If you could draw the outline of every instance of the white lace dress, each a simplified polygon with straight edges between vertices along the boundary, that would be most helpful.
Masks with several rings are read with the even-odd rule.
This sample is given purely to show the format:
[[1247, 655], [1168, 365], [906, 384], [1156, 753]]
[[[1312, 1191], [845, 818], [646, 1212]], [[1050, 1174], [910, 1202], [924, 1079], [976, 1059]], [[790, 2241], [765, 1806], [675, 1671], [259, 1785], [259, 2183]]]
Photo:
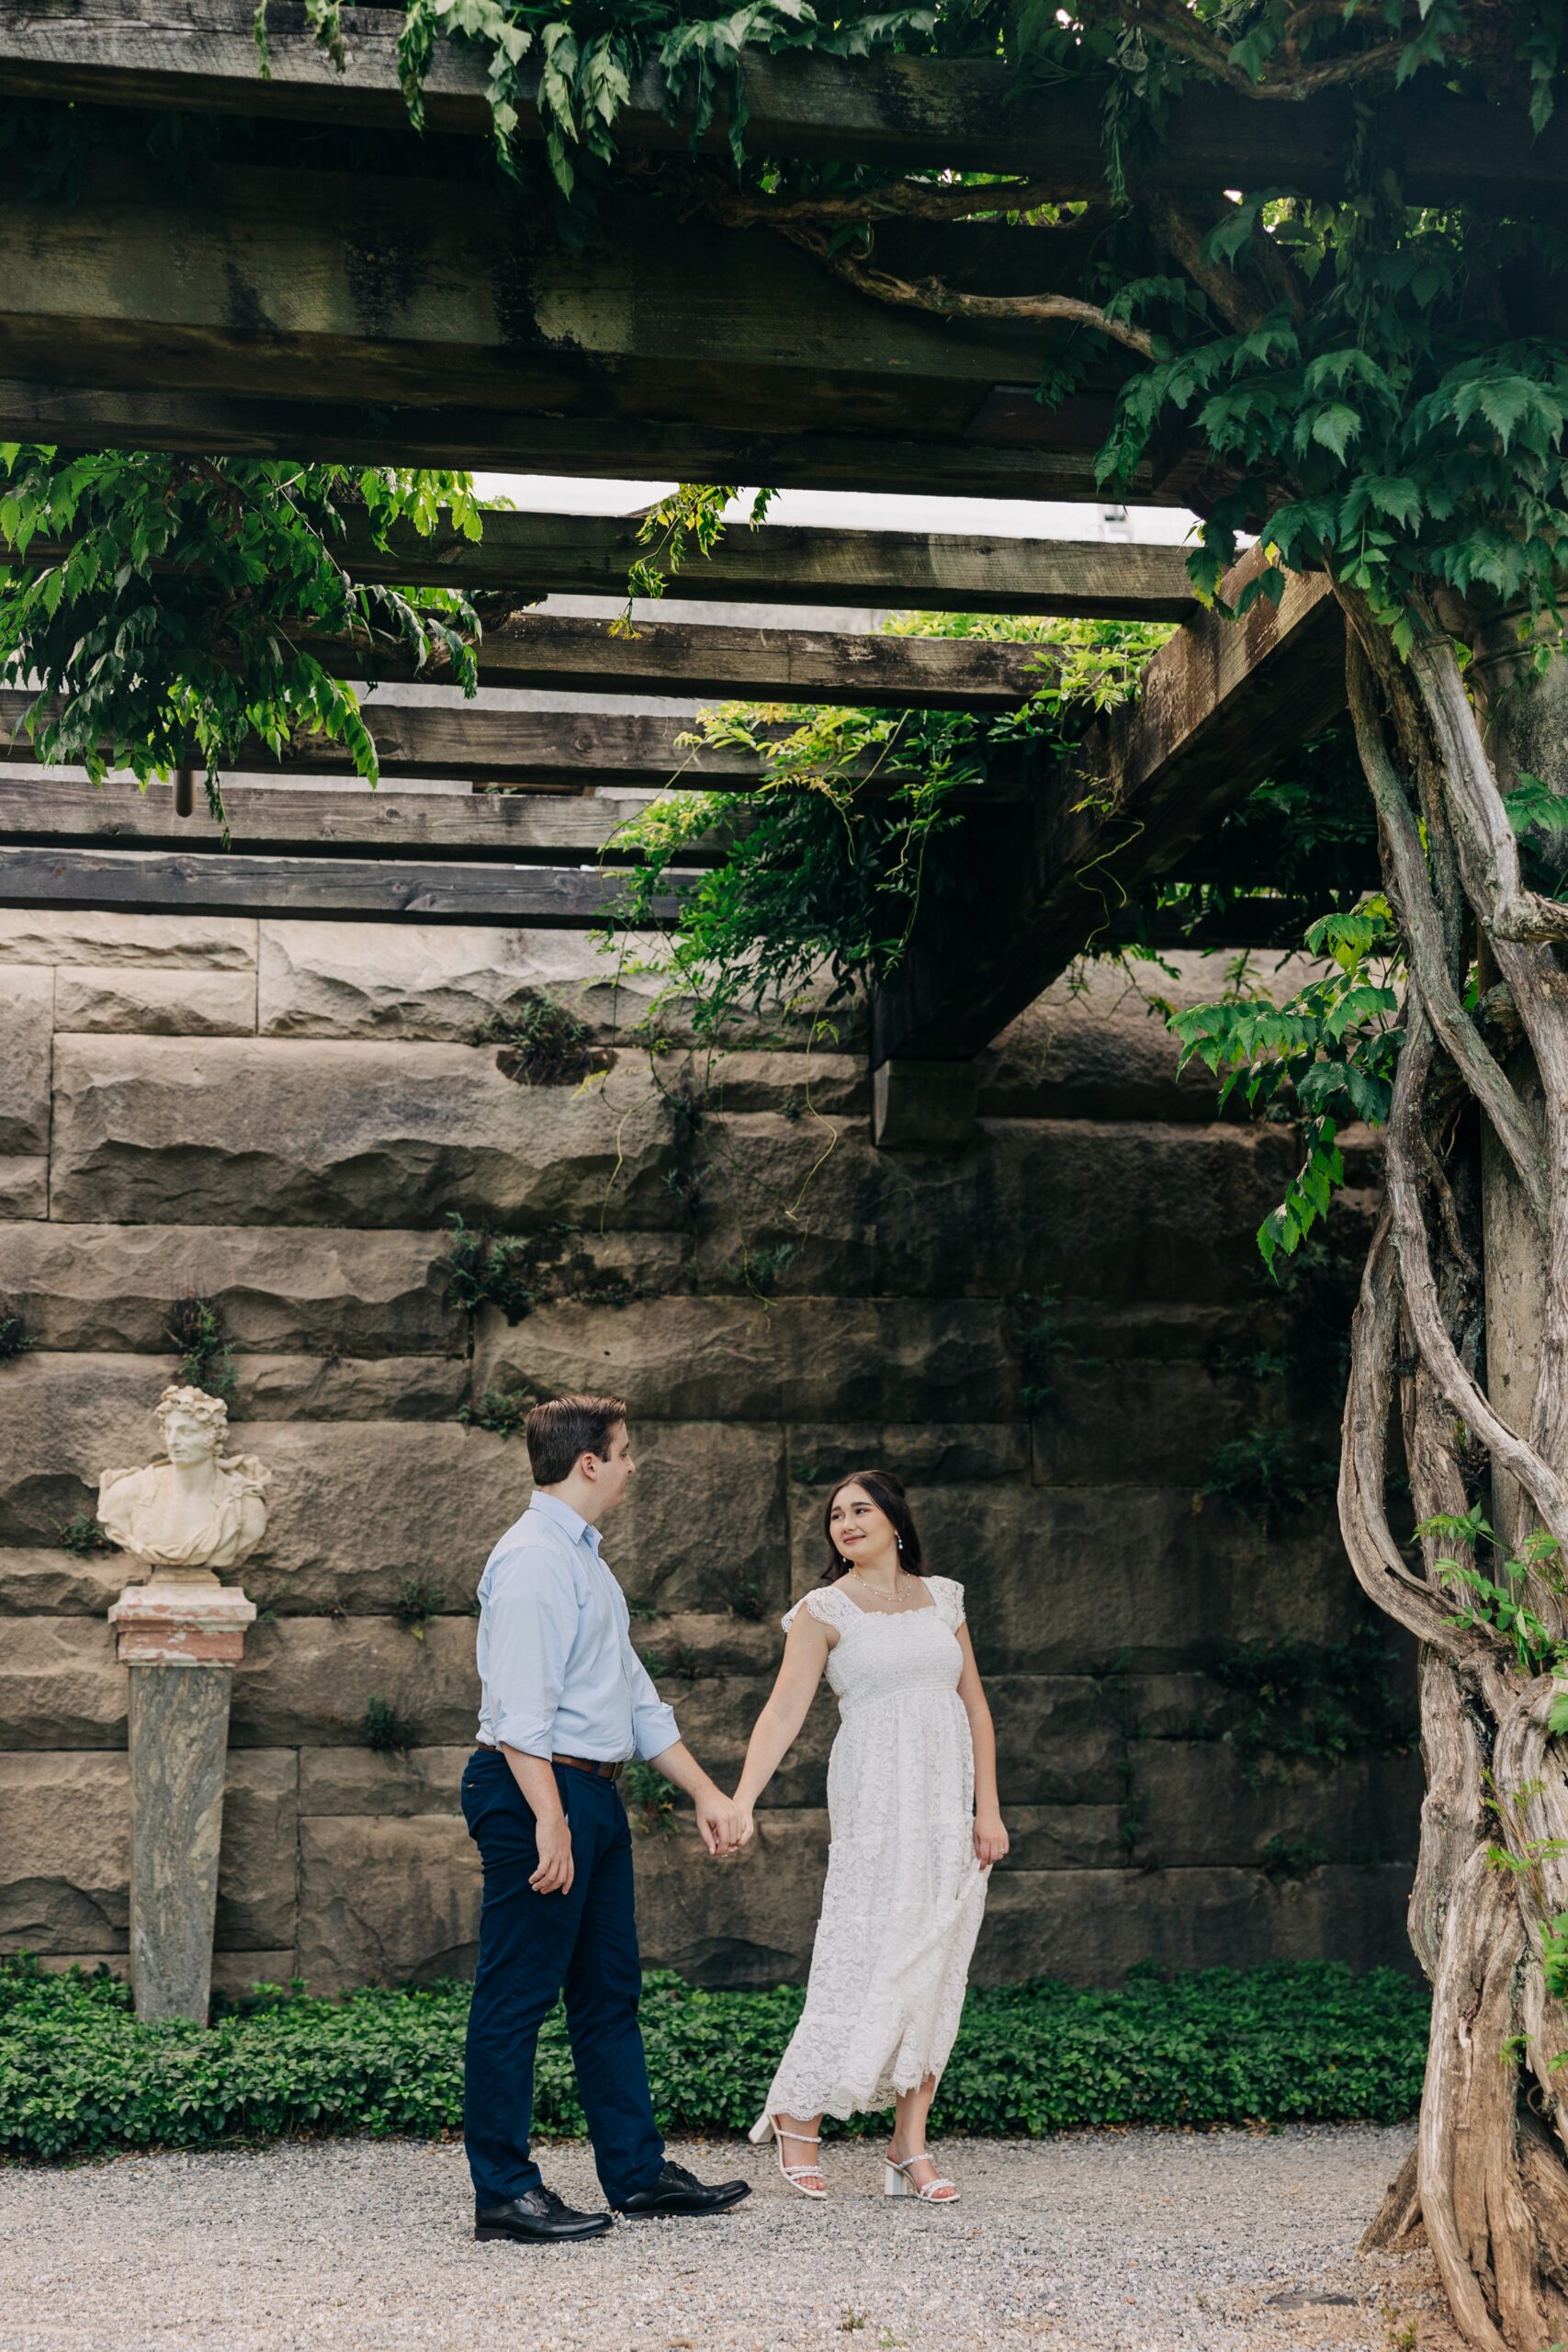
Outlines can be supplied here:
[[956, 1691], [964, 1659], [955, 1631], [964, 1619], [963, 1586], [944, 1577], [923, 1578], [932, 1607], [897, 1612], [863, 1611], [835, 1584], [813, 1591], [782, 1620], [786, 1630], [803, 1606], [835, 1632], [826, 1676], [840, 1702], [840, 1722], [829, 1765], [829, 1858], [805, 2008], [767, 2094], [767, 2109], [800, 2118], [880, 2109], [944, 2067], [956, 2035], [987, 1883], [973, 1849], [973, 1747], [966, 1712]]

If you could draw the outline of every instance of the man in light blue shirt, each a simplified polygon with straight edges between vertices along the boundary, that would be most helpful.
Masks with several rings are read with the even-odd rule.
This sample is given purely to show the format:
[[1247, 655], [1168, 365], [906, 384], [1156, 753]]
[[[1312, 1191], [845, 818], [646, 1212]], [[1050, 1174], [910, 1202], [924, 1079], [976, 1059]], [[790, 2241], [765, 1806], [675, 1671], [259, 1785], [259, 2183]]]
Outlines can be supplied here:
[[637, 2012], [640, 1985], [629, 1825], [614, 1782], [626, 1759], [642, 1758], [691, 1796], [709, 1854], [732, 1852], [748, 1834], [745, 1817], [698, 1766], [631, 1644], [626, 1600], [600, 1555], [599, 1519], [621, 1501], [635, 1470], [623, 1401], [577, 1395], [535, 1408], [525, 1426], [536, 1491], [522, 1517], [497, 1544], [480, 1580], [478, 1660], [481, 1687], [479, 1745], [462, 1777], [462, 1807], [485, 1871], [479, 1949], [466, 2052], [465, 2135], [476, 2197], [476, 2238], [538, 2241], [601, 2235], [613, 2226], [609, 2214], [575, 2213], [544, 2186], [529, 2151], [534, 2057], [539, 2028], [558, 1994], [564, 1994], [569, 2037], [601, 2183], [611, 2206], [629, 2216], [724, 2211], [750, 2192], [743, 2180], [709, 2187], [666, 2160], [652, 2112]]

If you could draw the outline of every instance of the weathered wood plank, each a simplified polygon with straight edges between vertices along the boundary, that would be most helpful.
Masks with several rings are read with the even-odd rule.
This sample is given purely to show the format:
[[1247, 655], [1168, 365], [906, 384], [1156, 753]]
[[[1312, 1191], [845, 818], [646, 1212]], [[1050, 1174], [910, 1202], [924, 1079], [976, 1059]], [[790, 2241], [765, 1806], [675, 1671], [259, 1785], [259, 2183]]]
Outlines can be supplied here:
[[[194, 453], [578, 475], [585, 478], [726, 481], [805, 488], [1100, 502], [1094, 460], [1111, 422], [1109, 397], [1079, 395], [1044, 415], [1024, 385], [990, 397], [986, 405], [991, 439], [923, 437], [919, 419], [897, 432], [863, 433], [692, 424], [637, 414], [584, 419], [511, 413], [457, 403], [431, 410], [301, 398], [298, 390], [258, 396], [139, 382], [128, 388], [0, 377], [0, 437], [77, 447], [136, 447]], [[1145, 459], [1128, 493], [1141, 503], [1184, 504], [1190, 467]]]
[[[686, 722], [657, 717], [499, 710], [476, 707], [456, 695], [441, 705], [397, 705], [369, 696], [361, 707], [385, 775], [501, 784], [522, 790], [575, 792], [591, 784], [651, 789], [750, 791], [767, 781], [767, 766], [759, 756], [738, 748], [682, 748], [677, 740]], [[354, 773], [344, 748], [321, 737], [294, 740], [281, 761], [259, 741], [247, 747], [232, 764], [243, 772], [300, 775]], [[0, 690], [0, 765], [32, 767], [35, 754], [19, 726], [33, 698], [17, 689]], [[888, 772], [886, 786], [898, 780]]]
[[[118, 395], [132, 445], [196, 431], [189, 402], [240, 402], [250, 432], [268, 402], [283, 401], [349, 450], [419, 445], [423, 463], [472, 457], [477, 424], [484, 424], [497, 464], [567, 468], [574, 435], [592, 454], [615, 442], [643, 475], [680, 440], [755, 456], [719, 480], [855, 479], [928, 489], [983, 472], [986, 450], [1030, 459], [1039, 496], [1063, 460], [1085, 495], [1126, 355], [1099, 361], [1076, 399], [1046, 411], [1032, 396], [1043, 362], [1061, 341], [1055, 329], [986, 329], [881, 305], [822, 272], [808, 256], [768, 233], [681, 221], [647, 198], [605, 207], [604, 237], [581, 247], [559, 239], [552, 217], [500, 193], [481, 203], [464, 179], [301, 171], [285, 164], [204, 164], [171, 182], [131, 155], [106, 153], [89, 167], [80, 198], [67, 207], [0, 199], [0, 379]], [[1032, 283], [1050, 259], [1032, 229], [982, 233], [986, 271], [998, 269], [998, 235], [1017, 241], [1016, 282]], [[1196, 458], [1174, 446], [1156, 459], [1149, 486], [1179, 501]], [[792, 475], [759, 462], [798, 438]], [[923, 230], [944, 251], [967, 231]]]
[[[478, 650], [478, 672], [484, 686], [773, 702], [991, 712], [1015, 707], [1039, 688], [1049, 662], [1048, 648], [1022, 643], [662, 621], [638, 623], [636, 638], [612, 637], [604, 621], [543, 613], [526, 614], [486, 630]], [[311, 647], [341, 677], [362, 678], [367, 667], [362, 648], [321, 638]], [[441, 678], [443, 667], [417, 671], [390, 650], [377, 650], [371, 667], [385, 679]]]
[[[981, 1049], [1064, 968], [1091, 937], [1106, 933], [1145, 879], [1163, 871], [1267, 777], [1284, 752], [1341, 713], [1344, 702], [1342, 616], [1325, 580], [1292, 575], [1279, 608], [1261, 600], [1239, 625], [1209, 614], [1183, 628], [1150, 663], [1138, 701], [1098, 724], [1066, 769], [1014, 810], [976, 812], [960, 844], [972, 903], [984, 913], [964, 938], [918, 944], [874, 1009], [874, 1059], [961, 1060]], [[1255, 550], [1227, 578], [1231, 597], [1263, 560]]]
[[[261, 81], [246, 0], [4, 0], [0, 7], [0, 78], [10, 94], [397, 128], [407, 119], [395, 72], [396, 14], [390, 10], [345, 9], [349, 70], [339, 75], [305, 27], [302, 7], [274, 3], [268, 11], [271, 80]], [[1068, 88], [1018, 95], [1001, 64], [903, 57], [852, 61], [758, 55], [748, 65], [749, 138], [755, 153], [874, 164], [1027, 173], [1066, 199], [1101, 193], [1105, 170], [1095, 92]], [[1338, 193], [1354, 122], [1346, 93], [1273, 105], [1201, 86], [1183, 94], [1161, 155], [1145, 167], [1149, 183], [1211, 187], [1293, 184], [1313, 192]], [[1383, 107], [1388, 154], [1412, 200], [1442, 202], [1503, 191], [1551, 193], [1568, 186], [1568, 137], [1556, 120], [1538, 138], [1517, 108], [1460, 101], [1420, 82]], [[482, 57], [437, 42], [425, 100], [431, 129], [483, 137], [489, 131]], [[642, 75], [619, 124], [626, 146], [667, 151], [685, 145], [684, 129], [665, 119], [658, 75]], [[525, 108], [523, 136], [540, 136], [537, 114]]]
[[[953, 534], [739, 525], [726, 531], [707, 558], [691, 560], [670, 580], [667, 596], [750, 602], [1179, 621], [1198, 611], [1181, 547]], [[629, 565], [649, 554], [635, 518], [496, 510], [486, 516], [482, 537], [474, 542], [446, 526], [426, 536], [399, 525], [379, 548], [364, 524], [351, 518], [343, 541], [344, 559], [358, 578], [402, 585], [435, 585], [538, 597], [547, 594], [625, 594]], [[33, 541], [28, 560], [51, 561], [62, 551], [51, 542]]]
[[[570, 930], [590, 930], [604, 921], [624, 886], [619, 876], [592, 869], [399, 865], [374, 861], [29, 848], [0, 848], [0, 907], [202, 914], [281, 914], [299, 919], [407, 920]], [[673, 898], [660, 900], [654, 920], [668, 922], [676, 911]]]
[[[388, 787], [317, 791], [229, 782], [222, 792], [235, 850], [279, 854], [548, 865], [591, 858], [626, 862], [615, 836], [628, 818], [648, 805], [647, 799], [477, 793], [400, 792]], [[58, 770], [28, 777], [0, 776], [0, 841], [21, 846], [158, 849], [183, 852], [220, 848], [220, 835], [198, 790], [194, 814], [185, 819], [175, 813], [173, 785], [152, 784], [144, 793], [129, 781], [114, 778], [98, 786]], [[719, 854], [716, 842], [711, 851], [687, 853], [693, 865], [710, 863]]]
[[[690, 560], [669, 581], [668, 597], [1018, 614], [1049, 616], [1182, 620], [1198, 610], [1181, 547], [1120, 542], [1027, 539], [990, 536], [743, 525], [728, 530], [706, 559]], [[400, 526], [384, 553], [373, 547], [367, 531], [350, 526], [346, 558], [358, 576], [395, 582], [504, 590], [525, 583], [536, 593], [624, 594], [629, 564], [649, 552], [638, 540], [636, 519], [499, 511], [490, 515], [478, 543], [446, 529], [425, 538]]]
[[[14, 194], [0, 202], [0, 374], [124, 388], [167, 385], [256, 396], [331, 397], [335, 404], [492, 411], [519, 421], [542, 413], [592, 421], [631, 415], [724, 429], [879, 433], [908, 438], [1050, 443], [1044, 414], [979, 414], [996, 386], [1031, 386], [1052, 340], [1048, 332], [984, 331], [882, 305], [822, 273], [808, 256], [766, 232], [680, 221], [646, 198], [607, 207], [603, 238], [577, 246], [559, 238], [552, 215], [499, 194], [482, 202], [469, 179], [306, 171], [281, 164], [209, 163], [173, 183], [135, 156], [105, 154], [89, 167], [77, 202], [49, 206]], [[1036, 232], [1019, 230], [1021, 273], [1041, 266]]]

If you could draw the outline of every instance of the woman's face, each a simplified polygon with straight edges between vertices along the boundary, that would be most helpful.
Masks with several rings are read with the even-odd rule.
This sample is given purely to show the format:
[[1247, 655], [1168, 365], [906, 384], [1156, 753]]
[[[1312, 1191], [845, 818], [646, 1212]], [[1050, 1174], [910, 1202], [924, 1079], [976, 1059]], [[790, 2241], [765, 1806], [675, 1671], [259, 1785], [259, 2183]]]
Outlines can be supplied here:
[[829, 1513], [829, 1533], [840, 1555], [853, 1566], [862, 1566], [871, 1563], [885, 1564], [889, 1554], [897, 1557], [897, 1532], [889, 1518], [862, 1485], [852, 1482], [839, 1490], [832, 1499]]

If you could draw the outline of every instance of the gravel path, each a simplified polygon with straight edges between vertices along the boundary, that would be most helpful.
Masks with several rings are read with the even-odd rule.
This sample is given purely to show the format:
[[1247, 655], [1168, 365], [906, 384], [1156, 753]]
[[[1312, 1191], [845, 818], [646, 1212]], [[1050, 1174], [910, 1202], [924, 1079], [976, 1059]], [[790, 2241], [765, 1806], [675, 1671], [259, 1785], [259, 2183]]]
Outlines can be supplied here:
[[[763, 2154], [739, 2143], [681, 2145], [671, 2152], [710, 2179], [747, 2174], [755, 2190], [738, 2212], [708, 2222], [628, 2224], [587, 2246], [540, 2249], [473, 2243], [463, 2153], [454, 2144], [345, 2141], [264, 2151], [130, 2157], [86, 2167], [0, 2172], [0, 2352], [788, 2352], [841, 2343], [873, 2352], [1388, 2352], [1394, 2265], [1359, 2260], [1354, 2244], [1409, 2145], [1408, 2131], [1342, 2127], [1190, 2136], [1138, 2132], [1075, 2134], [1041, 2143], [956, 2142], [937, 2147], [965, 2193], [949, 2212], [885, 2200], [872, 2144], [829, 2144], [833, 2202], [813, 2205], [788, 2193]], [[601, 2206], [585, 2151], [566, 2145], [545, 2152], [546, 2178], [574, 2202]]]

